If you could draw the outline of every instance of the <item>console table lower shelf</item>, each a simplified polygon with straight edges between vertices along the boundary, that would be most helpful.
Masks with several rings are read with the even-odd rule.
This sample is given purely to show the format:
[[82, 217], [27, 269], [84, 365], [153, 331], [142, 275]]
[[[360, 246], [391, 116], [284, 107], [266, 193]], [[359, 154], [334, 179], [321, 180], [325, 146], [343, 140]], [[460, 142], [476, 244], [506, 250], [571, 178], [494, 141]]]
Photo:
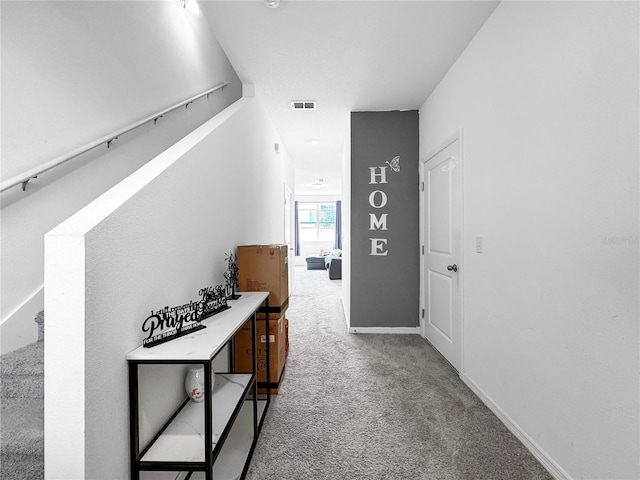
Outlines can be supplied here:
[[[257, 414], [254, 418], [254, 399], [246, 397], [253, 383], [253, 374], [215, 374], [215, 385], [213, 391], [213, 411], [212, 420], [214, 465], [213, 472], [214, 479], [231, 480], [241, 478], [243, 471], [255, 445], [255, 429], [261, 427], [268, 403], [266, 399], [257, 398], [255, 404]], [[166, 428], [140, 459], [140, 478], [144, 480], [205, 480], [205, 472], [193, 471], [186, 472], [145, 470], [156, 468], [162, 465], [205, 461], [204, 432], [204, 402], [197, 403], [187, 400]], [[258, 425], [253, 425], [254, 419], [258, 418]]]

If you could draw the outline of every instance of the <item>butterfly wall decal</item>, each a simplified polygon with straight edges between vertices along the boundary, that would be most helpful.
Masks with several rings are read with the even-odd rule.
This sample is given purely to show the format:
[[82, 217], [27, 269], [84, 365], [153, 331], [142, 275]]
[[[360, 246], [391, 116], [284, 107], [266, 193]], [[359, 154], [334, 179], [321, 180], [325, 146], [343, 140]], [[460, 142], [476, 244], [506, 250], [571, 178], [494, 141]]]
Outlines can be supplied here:
[[388, 161], [384, 162], [387, 163], [391, 169], [395, 172], [399, 172], [400, 170], [400, 156], [396, 156], [390, 162]]

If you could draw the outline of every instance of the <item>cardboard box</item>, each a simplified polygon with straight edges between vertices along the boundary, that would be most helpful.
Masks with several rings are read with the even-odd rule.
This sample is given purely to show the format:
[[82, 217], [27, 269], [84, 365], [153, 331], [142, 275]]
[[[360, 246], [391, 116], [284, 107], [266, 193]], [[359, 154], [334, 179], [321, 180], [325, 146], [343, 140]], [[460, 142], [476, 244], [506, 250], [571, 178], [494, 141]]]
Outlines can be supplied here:
[[[269, 372], [271, 384], [277, 383], [280, 379], [286, 360], [286, 339], [285, 320], [283, 316], [275, 320], [269, 320], [269, 331], [270, 361]], [[252, 373], [251, 321], [247, 321], [235, 335], [234, 340], [234, 354], [235, 372], [242, 373]], [[266, 340], [264, 320], [256, 320], [257, 339], [257, 376], [258, 382], [266, 383]]]
[[[281, 374], [279, 381], [276, 383], [271, 382], [270, 394], [273, 395], [278, 394], [281, 386], [284, 380], [286, 369], [286, 367]], [[258, 394], [261, 395], [266, 395], [266, 385], [267, 384], [263, 383], [259, 385], [258, 390]]]
[[[273, 395], [278, 394], [285, 377], [286, 367], [281, 374], [279, 382], [275, 383], [271, 383], [270, 393]], [[264, 398], [264, 395], [266, 395], [266, 383], [260, 383], [258, 387], [258, 392], [259, 398]], [[249, 398], [252, 398], [251, 391], [249, 394]]]
[[278, 307], [274, 308], [269, 307], [269, 312], [266, 312], [262, 307], [256, 312], [256, 316], [257, 320], [264, 320], [267, 315], [269, 320], [276, 320], [285, 315], [285, 314], [288, 309], [288, 299], [284, 305], [279, 308]]
[[282, 306], [288, 298], [288, 245], [280, 244], [272, 245], [249, 245], [237, 247], [238, 273], [239, 291], [260, 291], [269, 292], [269, 308]]

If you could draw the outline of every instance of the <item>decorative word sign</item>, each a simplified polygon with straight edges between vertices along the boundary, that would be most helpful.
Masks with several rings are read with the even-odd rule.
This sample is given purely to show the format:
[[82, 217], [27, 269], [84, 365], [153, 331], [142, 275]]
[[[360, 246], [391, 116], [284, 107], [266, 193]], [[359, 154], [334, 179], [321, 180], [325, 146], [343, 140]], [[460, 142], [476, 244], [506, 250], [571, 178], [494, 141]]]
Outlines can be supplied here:
[[227, 303], [227, 295], [221, 284], [220, 285], [203, 288], [199, 291], [199, 294], [202, 298], [201, 302], [203, 304], [202, 319], [207, 318], [231, 307]]
[[203, 308], [204, 303], [190, 301], [189, 304], [170, 308], [167, 305], [165, 308], [152, 313], [142, 324], [142, 332], [149, 334], [143, 341], [143, 347], [152, 347], [207, 327], [201, 323]]
[[[377, 167], [368, 167], [370, 172], [370, 185], [387, 184], [387, 169], [389, 168], [394, 172], [400, 172], [400, 156], [396, 156], [391, 161], [384, 162], [389, 166]], [[388, 253], [387, 238], [369, 238], [370, 242], [370, 256], [387, 256]], [[381, 209], [386, 206], [388, 199], [387, 194], [382, 190], [373, 190], [369, 196], [369, 205], [376, 209]], [[386, 231], [388, 213], [381, 213], [379, 217], [374, 213], [370, 213], [370, 222], [369, 231], [377, 230]]]
[[237, 255], [231, 252], [225, 257], [228, 265], [227, 269], [224, 274], [224, 277], [226, 281], [225, 289], [226, 289], [227, 298], [231, 300], [235, 300], [241, 297], [241, 295], [235, 293], [235, 289], [238, 285], [238, 272], [239, 270], [237, 262]]

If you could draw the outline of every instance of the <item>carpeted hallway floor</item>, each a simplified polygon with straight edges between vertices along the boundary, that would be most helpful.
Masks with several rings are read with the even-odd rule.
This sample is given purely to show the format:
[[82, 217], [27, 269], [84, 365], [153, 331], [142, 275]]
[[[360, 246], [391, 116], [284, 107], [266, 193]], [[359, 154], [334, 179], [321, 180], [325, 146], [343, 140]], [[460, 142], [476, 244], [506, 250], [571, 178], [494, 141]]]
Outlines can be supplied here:
[[291, 297], [287, 317], [290, 323], [290, 351], [280, 392], [271, 405], [247, 475], [248, 479], [399, 479], [453, 479], [548, 479], [552, 478], [528, 451], [462, 382], [451, 368], [425, 340], [415, 335], [355, 335], [347, 333], [341, 300], [341, 281], [329, 281], [326, 270], [296, 271], [296, 288]]
[[[355, 480], [359, 479], [412, 480], [426, 479], [441, 480], [493, 480], [548, 479], [552, 478], [527, 450], [459, 379], [455, 373], [425, 340], [415, 335], [351, 335], [347, 333], [341, 300], [341, 281], [330, 281], [325, 270], [297, 271], [297, 282], [287, 314], [290, 322], [290, 352], [280, 393], [274, 396], [247, 475], [247, 479], [288, 480]], [[39, 342], [1, 357], [2, 393], [0, 479], [5, 480], [34, 480], [43, 477], [42, 406], [42, 337]]]

